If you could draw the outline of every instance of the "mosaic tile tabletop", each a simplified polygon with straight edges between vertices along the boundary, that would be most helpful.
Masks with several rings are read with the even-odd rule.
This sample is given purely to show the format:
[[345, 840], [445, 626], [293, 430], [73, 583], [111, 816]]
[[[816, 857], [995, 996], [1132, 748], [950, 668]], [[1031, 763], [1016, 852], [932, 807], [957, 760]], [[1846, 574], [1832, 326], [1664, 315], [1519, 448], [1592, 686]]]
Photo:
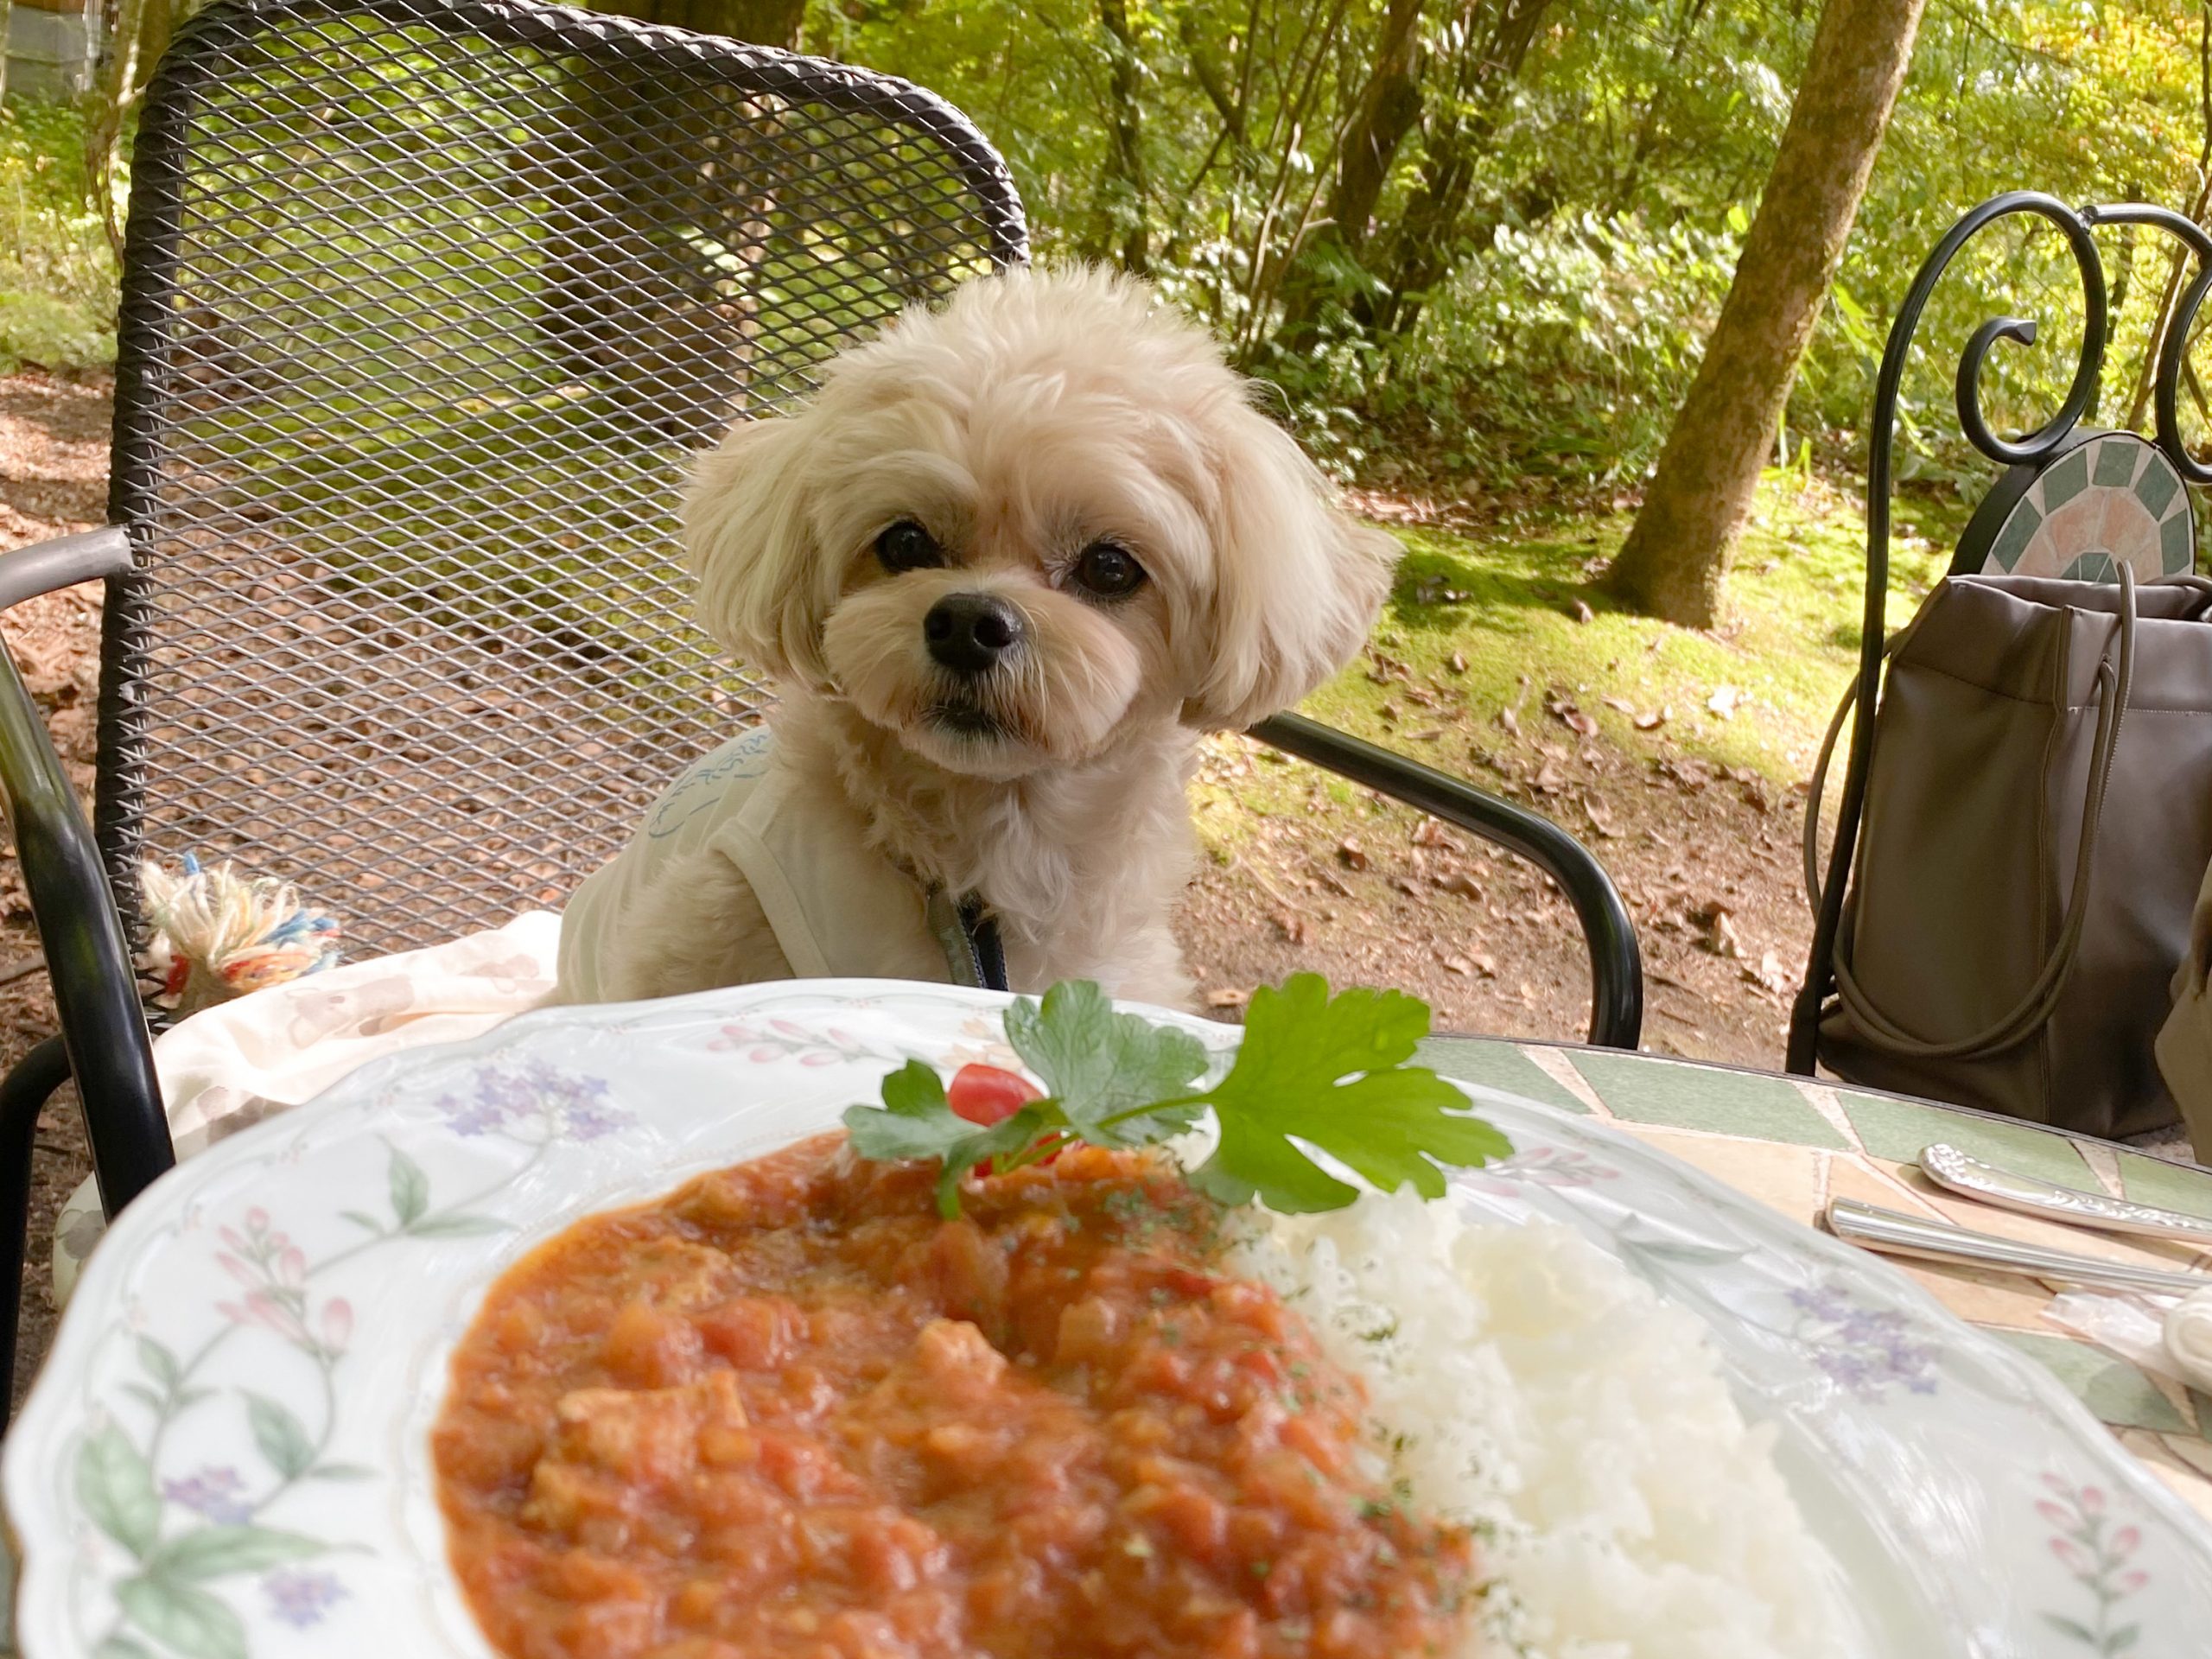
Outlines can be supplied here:
[[[1921, 1148], [1942, 1141], [2001, 1167], [2212, 1219], [2212, 1171], [2173, 1164], [2105, 1142], [1821, 1081], [1705, 1065], [1643, 1054], [1481, 1039], [1435, 1038], [1425, 1045], [1424, 1059], [1441, 1072], [1604, 1119], [1792, 1217], [1813, 1226], [1832, 1197], [1847, 1197], [2022, 1240], [2144, 1265], [2212, 1270], [2212, 1251], [2092, 1233], [1975, 1203], [1934, 1187], [1915, 1165]], [[2021, 1276], [1891, 1258], [1960, 1318], [2023, 1350], [2055, 1373], [2131, 1452], [2209, 1520], [2212, 1520], [2212, 1400], [2075, 1337], [2043, 1317], [2056, 1292]]]

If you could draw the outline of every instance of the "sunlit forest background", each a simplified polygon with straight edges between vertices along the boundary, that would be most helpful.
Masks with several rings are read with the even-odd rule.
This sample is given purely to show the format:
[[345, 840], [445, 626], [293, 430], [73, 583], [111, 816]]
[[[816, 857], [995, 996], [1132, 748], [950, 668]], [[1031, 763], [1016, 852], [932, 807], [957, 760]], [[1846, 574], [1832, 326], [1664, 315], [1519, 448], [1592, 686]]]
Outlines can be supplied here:
[[[1280, 385], [1301, 435], [1343, 474], [1381, 484], [1411, 479], [1502, 502], [1631, 488], [1654, 461], [1720, 303], [1807, 62], [1820, 6], [1809, 0], [816, 0], [797, 21], [802, 49], [892, 72], [933, 89], [969, 113], [1008, 160], [1041, 255], [1111, 260], [1145, 273], [1230, 340], [1240, 362]], [[1932, 0], [1921, 23], [1909, 78], [1777, 442], [1776, 459], [1826, 464], [1853, 454], [1889, 311], [1929, 245], [1962, 207], [2001, 188], [2038, 188], [2071, 201], [2141, 198], [2201, 213], [2208, 137], [2202, 10], [2173, 0]], [[111, 350], [114, 264], [105, 226], [127, 187], [131, 92], [188, 8], [175, 0], [124, 0], [100, 89], [78, 105], [11, 99], [0, 126], [0, 357], [69, 367]], [[1952, 341], [1995, 300], [2050, 325], [2080, 308], [2056, 237], [1997, 238], [1931, 334]], [[2107, 415], [2142, 413], [2142, 346], [2169, 291], [2171, 248], [2111, 247], [2116, 314]], [[2063, 327], [2035, 353], [2001, 355], [1999, 379], [2026, 421], [2072, 368]], [[1364, 105], [1402, 128], [1383, 164], [1362, 168], [1347, 148], [1374, 134]], [[736, 4], [733, 19], [789, 29], [790, 8]], [[1919, 408], [1921, 469], [1952, 461]]]

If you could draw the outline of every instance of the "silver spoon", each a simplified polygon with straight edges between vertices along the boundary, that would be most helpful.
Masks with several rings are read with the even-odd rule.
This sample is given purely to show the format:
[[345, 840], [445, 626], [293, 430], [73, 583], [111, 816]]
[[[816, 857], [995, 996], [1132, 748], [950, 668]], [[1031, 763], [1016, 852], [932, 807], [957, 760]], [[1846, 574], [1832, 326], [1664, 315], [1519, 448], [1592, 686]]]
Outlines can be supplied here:
[[1931, 1181], [1955, 1193], [2003, 1208], [2105, 1232], [2165, 1239], [2212, 1249], [2212, 1221], [2175, 1211], [2005, 1171], [1948, 1145], [1938, 1143], [1921, 1150], [1918, 1165]]

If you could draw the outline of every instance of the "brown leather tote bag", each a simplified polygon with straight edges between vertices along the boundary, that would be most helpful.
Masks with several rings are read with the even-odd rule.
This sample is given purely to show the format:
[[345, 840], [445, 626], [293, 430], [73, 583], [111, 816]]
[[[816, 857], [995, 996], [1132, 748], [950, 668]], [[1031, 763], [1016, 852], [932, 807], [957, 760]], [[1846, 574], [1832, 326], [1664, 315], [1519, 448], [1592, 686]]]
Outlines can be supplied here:
[[[2107, 1137], [2161, 1128], [2177, 1116], [2152, 1054], [2212, 843], [2212, 582], [2186, 575], [2138, 586], [2123, 566], [2121, 585], [1975, 575], [1946, 578], [1892, 644], [1878, 709], [1859, 838], [1833, 959], [1835, 993], [1818, 1023], [1817, 1058], [1840, 1077]], [[1856, 685], [1828, 731], [1808, 808], [1805, 841], [1807, 885], [1818, 909], [1816, 851], [1822, 779]]]

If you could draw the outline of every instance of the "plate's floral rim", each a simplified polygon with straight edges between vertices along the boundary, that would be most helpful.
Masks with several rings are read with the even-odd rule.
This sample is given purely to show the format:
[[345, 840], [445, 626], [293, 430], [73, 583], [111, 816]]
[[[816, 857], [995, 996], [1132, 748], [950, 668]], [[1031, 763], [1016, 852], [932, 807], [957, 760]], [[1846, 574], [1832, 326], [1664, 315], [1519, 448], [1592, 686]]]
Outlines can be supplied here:
[[[485, 1206], [536, 1166], [555, 1139], [587, 1142], [626, 1125], [605, 1080], [522, 1054], [498, 1058], [549, 1026], [634, 1033], [669, 1022], [696, 1026], [702, 1005], [729, 1012], [702, 1046], [747, 1064], [812, 1066], [907, 1058], [913, 1050], [872, 1044], [831, 1024], [780, 1018], [779, 1012], [960, 1010], [959, 1041], [931, 1049], [933, 1063], [1012, 1060], [996, 1029], [993, 994], [853, 982], [815, 982], [743, 995], [722, 991], [656, 1004], [532, 1014], [467, 1041], [388, 1057], [339, 1084], [323, 1100], [365, 1106], [387, 1099], [404, 1076], [480, 1062], [432, 1102], [442, 1128], [457, 1138], [511, 1141], [529, 1154], [493, 1182], [458, 1199], [437, 1204], [421, 1164], [389, 1141], [378, 1205], [340, 1212], [363, 1236], [312, 1261], [259, 1205], [218, 1228], [218, 1262], [238, 1287], [213, 1306], [221, 1323], [197, 1351], [181, 1357], [143, 1333], [135, 1342], [142, 1377], [123, 1389], [150, 1418], [135, 1435], [112, 1403], [92, 1403], [73, 1448], [73, 1497], [105, 1544], [117, 1619], [87, 1646], [91, 1659], [251, 1659], [245, 1626], [232, 1604], [203, 1586], [251, 1581], [267, 1618], [304, 1633], [350, 1594], [342, 1573], [346, 1541], [282, 1524], [286, 1498], [307, 1483], [356, 1481], [378, 1473], [326, 1458], [340, 1408], [334, 1380], [353, 1334], [353, 1312], [345, 1297], [317, 1294], [318, 1278], [343, 1262], [406, 1239], [455, 1238], [512, 1230]], [[2143, 1624], [2129, 1611], [2152, 1581], [2134, 1558], [2143, 1532], [2116, 1515], [2121, 1492], [2204, 1544], [2202, 1523], [2120, 1448], [2076, 1401], [2031, 1361], [1958, 1322], [1905, 1275], [1809, 1230], [1794, 1230], [1793, 1245], [1827, 1255], [1831, 1272], [1787, 1295], [1787, 1319], [1767, 1328], [1864, 1404], [1936, 1391], [1942, 1343], [1965, 1345], [2062, 1421], [2086, 1458], [2114, 1471], [2111, 1488], [2047, 1471], [2033, 1506], [2076, 1599], [2072, 1611], [2043, 1611], [2043, 1624], [2075, 1651], [2118, 1659], [2142, 1651]], [[314, 1366], [322, 1382], [319, 1425], [269, 1395], [242, 1395], [260, 1471], [214, 1463], [164, 1474], [162, 1444], [175, 1421], [209, 1399], [194, 1377], [229, 1336], [248, 1327], [270, 1332]], [[1605, 1150], [1541, 1147], [1463, 1178], [1479, 1188], [1596, 1189], [1636, 1173], [1727, 1212], [1774, 1221], [1721, 1183], [1611, 1128], [1484, 1085], [1461, 1084], [1477, 1103], [1493, 1099]], [[1632, 1262], [1695, 1270], [1748, 1255], [1760, 1242], [1650, 1236], [1629, 1216], [1614, 1241]], [[194, 1160], [203, 1177], [301, 1130], [296, 1110], [232, 1139], [221, 1159]], [[1236, 1029], [1153, 1009], [1195, 1030], [1219, 1058], [1234, 1050]], [[96, 1306], [124, 1254], [111, 1247], [96, 1259], [79, 1305]], [[65, 1376], [87, 1344], [66, 1326], [48, 1373]], [[10, 1456], [6, 1488], [11, 1515], [32, 1482], [17, 1475], [32, 1459]], [[54, 1414], [35, 1395], [23, 1421]]]

